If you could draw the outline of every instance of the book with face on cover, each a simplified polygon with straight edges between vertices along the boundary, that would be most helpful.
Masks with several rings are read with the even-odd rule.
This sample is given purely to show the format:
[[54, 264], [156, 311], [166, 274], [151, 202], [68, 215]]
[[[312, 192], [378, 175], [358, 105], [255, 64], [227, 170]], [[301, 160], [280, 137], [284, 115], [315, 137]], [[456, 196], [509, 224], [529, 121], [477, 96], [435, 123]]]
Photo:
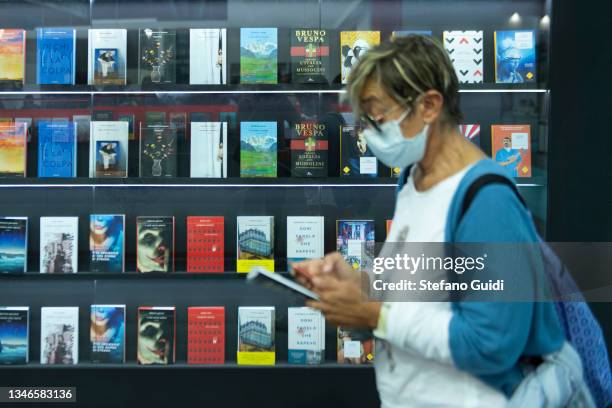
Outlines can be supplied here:
[[340, 57], [341, 67], [341, 80], [342, 84], [346, 84], [352, 68], [356, 65], [369, 49], [379, 44], [380, 42], [380, 31], [342, 31], [340, 34], [340, 39], [341, 53]]
[[89, 29], [88, 34], [88, 85], [126, 85], [127, 29]]
[[79, 307], [41, 307], [41, 325], [40, 364], [71, 365], [78, 364], [79, 360]]
[[373, 178], [378, 175], [378, 162], [376, 158], [369, 148], [361, 127], [358, 125], [341, 125], [340, 142], [340, 175], [343, 177], [358, 177]]
[[338, 364], [370, 364], [374, 362], [375, 348], [375, 340], [371, 331], [352, 329], [351, 328], [337, 327], [337, 360]]
[[237, 361], [239, 365], [275, 365], [275, 307], [245, 307], [241, 306], [238, 310], [238, 344]]
[[249, 273], [254, 266], [260, 266], [269, 271], [274, 272], [274, 216], [238, 216], [237, 221], [237, 272], [242, 273]]
[[495, 161], [503, 167], [514, 177], [531, 177], [532, 173], [531, 162], [531, 129], [530, 125], [492, 125], [491, 129], [492, 145], [492, 155]]
[[91, 361], [94, 363], [125, 363], [125, 305], [91, 305], [90, 316]]
[[145, 273], [148, 272], [174, 272], [174, 248], [175, 220], [173, 216], [139, 216], [137, 220], [137, 272]]
[[187, 216], [187, 272], [200, 273], [224, 273], [224, 217], [220, 216], [213, 217], [199, 216]]
[[187, 360], [188, 364], [223, 364], [225, 361], [225, 308], [222, 306], [218, 307], [188, 307], [188, 356]]
[[78, 268], [78, 217], [40, 217], [40, 272], [57, 274], [66, 273], [76, 273]]
[[190, 29], [190, 55], [189, 59], [190, 71], [190, 84], [227, 84], [227, 48], [226, 29], [222, 28], [214, 29]]
[[99, 272], [120, 273], [124, 272], [124, 261], [125, 253], [124, 246], [125, 224], [125, 215], [90, 215], [90, 272]]
[[27, 217], [0, 217], [0, 273], [18, 274], [26, 272], [27, 262], [27, 249], [28, 221]]
[[535, 31], [525, 30], [518, 31], [497, 31], [494, 33], [495, 47], [495, 73], [496, 83], [535, 83], [537, 71], [536, 54], [536, 44]]
[[26, 31], [21, 29], [0, 29], [0, 85], [22, 86], [25, 82], [26, 50]]
[[27, 364], [29, 361], [29, 307], [0, 307], [0, 365], [10, 365]]
[[137, 362], [144, 365], [155, 364], [167, 365], [175, 363], [176, 333], [176, 312], [175, 307], [139, 307], [138, 312], [138, 316], [137, 357]]

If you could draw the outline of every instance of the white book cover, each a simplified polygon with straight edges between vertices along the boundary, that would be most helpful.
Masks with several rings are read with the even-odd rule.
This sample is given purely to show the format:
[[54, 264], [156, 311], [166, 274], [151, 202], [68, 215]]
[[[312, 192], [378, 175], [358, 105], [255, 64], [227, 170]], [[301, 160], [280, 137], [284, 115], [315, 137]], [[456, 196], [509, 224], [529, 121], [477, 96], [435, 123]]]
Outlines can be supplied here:
[[40, 273], [76, 273], [78, 268], [78, 217], [41, 217], [40, 222]]
[[0, 365], [28, 364], [29, 360], [29, 307], [25, 306], [22, 307], [9, 306], [5, 307], [0, 307]]
[[216, 178], [227, 178], [227, 122], [191, 122], [191, 160], [190, 173], [191, 177]]
[[65, 365], [74, 364], [78, 364], [78, 358], [79, 354], [78, 346], [79, 342], [78, 337], [79, 307], [41, 307], [41, 329], [40, 364], [60, 364]]
[[127, 29], [89, 29], [88, 34], [88, 85], [126, 85]]
[[287, 216], [287, 262], [289, 267], [291, 262], [297, 262], [308, 259], [316, 259], [324, 257], [324, 217], [320, 216]]
[[483, 67], [483, 42], [483, 31], [444, 31], [443, 36], [443, 40], [444, 46], [450, 57], [454, 67], [460, 83], [483, 83], [483, 78], [484, 74]]
[[93, 178], [100, 177], [118, 177], [123, 178], [127, 177], [128, 155], [128, 132], [129, 126], [128, 122], [122, 121], [92, 121], [90, 124], [90, 136], [89, 177]]
[[324, 338], [325, 327], [324, 318], [320, 311], [309, 307], [288, 307], [288, 362], [296, 364], [318, 364], [322, 362], [324, 346], [325, 343]]
[[190, 29], [190, 84], [227, 84], [227, 52], [226, 29]]

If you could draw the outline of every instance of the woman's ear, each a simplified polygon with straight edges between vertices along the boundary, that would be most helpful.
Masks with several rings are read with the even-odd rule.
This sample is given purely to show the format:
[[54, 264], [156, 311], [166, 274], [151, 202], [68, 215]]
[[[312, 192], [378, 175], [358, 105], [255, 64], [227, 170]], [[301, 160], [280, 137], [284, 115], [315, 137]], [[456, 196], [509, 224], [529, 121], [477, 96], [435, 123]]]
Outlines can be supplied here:
[[430, 90], [421, 96], [421, 102], [420, 107], [422, 116], [425, 123], [431, 124], [437, 121], [442, 114], [444, 99], [443, 95], [439, 92], [434, 90]]

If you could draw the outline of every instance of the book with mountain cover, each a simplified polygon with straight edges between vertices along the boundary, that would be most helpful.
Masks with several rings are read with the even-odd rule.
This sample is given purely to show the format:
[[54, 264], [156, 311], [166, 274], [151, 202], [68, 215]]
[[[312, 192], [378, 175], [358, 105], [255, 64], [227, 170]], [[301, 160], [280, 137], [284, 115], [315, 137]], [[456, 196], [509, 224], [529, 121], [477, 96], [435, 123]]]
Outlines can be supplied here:
[[240, 145], [240, 177], [277, 177], [277, 122], [241, 122]]
[[244, 84], [277, 84], [277, 57], [278, 47], [277, 28], [240, 28], [240, 82]]

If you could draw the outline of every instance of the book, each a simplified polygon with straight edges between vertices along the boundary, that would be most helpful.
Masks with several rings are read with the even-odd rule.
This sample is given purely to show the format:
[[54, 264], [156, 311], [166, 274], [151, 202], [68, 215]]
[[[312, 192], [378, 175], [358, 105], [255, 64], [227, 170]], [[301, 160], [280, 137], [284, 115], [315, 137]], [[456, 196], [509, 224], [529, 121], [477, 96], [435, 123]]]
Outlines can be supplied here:
[[288, 307], [288, 362], [291, 364], [319, 364], [324, 360], [325, 340], [325, 320], [323, 315], [319, 310], [308, 307]]
[[327, 177], [328, 173], [328, 148], [329, 150], [327, 126], [323, 123], [314, 121], [297, 122], [293, 125], [290, 142], [291, 158], [291, 173], [293, 177]]
[[344, 258], [355, 270], [362, 270], [372, 266], [374, 254], [375, 236], [375, 226], [373, 220], [337, 220], [336, 226], [337, 228], [337, 250]]
[[188, 307], [187, 359], [188, 364], [225, 364], [225, 308], [221, 306], [219, 307]]
[[462, 135], [473, 143], [477, 146], [480, 146], [480, 124], [464, 124], [460, 126], [460, 131]]
[[111, 110], [104, 110], [96, 109], [93, 113], [93, 120], [96, 121], [113, 121], [114, 119], [114, 112]]
[[329, 37], [326, 29], [319, 29], [302, 28], [292, 30], [291, 44], [290, 51], [292, 71], [292, 82], [297, 83], [328, 83], [327, 77], [329, 72], [329, 58], [330, 52]]
[[217, 178], [227, 178], [227, 166], [228, 162], [227, 147], [227, 122], [191, 122], [191, 150], [190, 177]]
[[162, 111], [148, 111], [146, 112], [145, 113], [145, 124], [149, 125], [158, 124], [162, 124], [166, 123], [166, 112]]
[[536, 82], [536, 48], [535, 31], [497, 31], [494, 33], [495, 53], [495, 77], [496, 83], [532, 83]]
[[228, 123], [228, 130], [229, 132], [233, 132], [237, 130], [237, 112], [233, 111], [229, 111], [231, 112], [219, 112], [219, 121]]
[[190, 72], [190, 84], [228, 84], [227, 71], [227, 48], [226, 29], [220, 28], [218, 29], [190, 29], [190, 54], [189, 58]]
[[361, 127], [357, 125], [342, 125], [340, 131], [340, 173], [342, 177], [376, 177], [378, 174], [378, 161], [367, 145], [366, 139], [363, 134]]
[[123, 121], [92, 121], [90, 125], [91, 127], [90, 153], [89, 160], [89, 177], [96, 178], [118, 177], [123, 178], [127, 177], [128, 155], [128, 123]]
[[399, 37], [411, 35], [413, 35], [432, 36], [432, 31], [430, 30], [400, 30], [396, 31], [392, 31], [392, 38], [395, 37]]
[[139, 59], [138, 80], [139, 84], [174, 84], [176, 81], [176, 57], [177, 53], [176, 38], [176, 30], [143, 28], [145, 29], [139, 29]]
[[453, 64], [455, 71], [460, 83], [466, 84], [471, 83], [483, 83], [484, 68], [483, 61], [484, 50], [483, 35], [483, 31], [443, 31], [443, 44]]
[[90, 216], [90, 272], [99, 272], [120, 273], [124, 272], [124, 265], [125, 249], [124, 245], [125, 227], [125, 215], [102, 215], [94, 214]]
[[350, 73], [352, 69], [369, 49], [379, 44], [380, 42], [380, 31], [343, 31], [340, 33], [341, 61], [341, 83], [346, 85]]
[[175, 250], [174, 246], [175, 238], [175, 220], [173, 216], [139, 216], [136, 221], [137, 227], [137, 245], [136, 249], [137, 267], [137, 272], [174, 272], [174, 258]]
[[338, 364], [370, 364], [374, 362], [375, 348], [375, 341], [374, 336], [371, 331], [353, 329], [341, 327], [337, 327], [337, 360]]
[[14, 365], [27, 364], [29, 361], [29, 307], [0, 307], [0, 365]]
[[78, 268], [78, 217], [40, 217], [40, 273], [76, 273]]
[[240, 83], [245, 84], [277, 84], [277, 57], [278, 47], [277, 28], [240, 28]]
[[0, 177], [26, 177], [27, 124], [22, 122], [12, 122], [0, 121]]
[[177, 177], [177, 145], [178, 143], [177, 130], [174, 126], [159, 124], [141, 124], [140, 133], [140, 154], [139, 159], [140, 177]]
[[495, 161], [507, 170], [512, 177], [531, 177], [532, 173], [531, 164], [531, 130], [530, 125], [492, 125], [491, 130], [491, 137], [492, 155]]
[[79, 307], [41, 307], [40, 364], [68, 365], [73, 365], [78, 364], [79, 356]]
[[242, 273], [248, 273], [255, 266], [260, 266], [269, 271], [274, 272], [274, 216], [237, 216], [237, 272]]
[[248, 307], [240, 306], [238, 309], [238, 342], [237, 363], [240, 365], [275, 365], [275, 307]]
[[13, 274], [26, 272], [27, 262], [27, 248], [28, 226], [28, 221], [27, 217], [0, 217], [0, 273], [9, 273]]
[[323, 258], [324, 254], [324, 216], [305, 216], [303, 217], [289, 216], [287, 218], [287, 266], [289, 271], [291, 267], [291, 263], [311, 259], [316, 259]]
[[37, 84], [50, 84], [75, 85], [76, 30], [73, 28], [37, 28]]
[[137, 360], [139, 364], [171, 364], [175, 362], [176, 332], [176, 314], [175, 307], [138, 307], [138, 314]]
[[121, 121], [129, 123], [128, 124], [128, 140], [135, 140], [135, 131], [134, 127], [135, 119], [135, 114], [131, 113], [126, 113], [122, 114], [117, 115], [117, 121]]
[[240, 177], [277, 177], [277, 122], [241, 122], [240, 141]]
[[72, 177], [76, 177], [77, 163], [77, 136], [76, 123], [63, 121], [40, 121], [38, 124], [38, 177], [67, 178]]
[[125, 338], [126, 305], [101, 305], [93, 304], [90, 309], [90, 327], [91, 359], [92, 363], [125, 363]]
[[224, 273], [224, 217], [187, 216], [187, 272], [202, 273]]
[[126, 85], [126, 80], [127, 35], [127, 29], [88, 29], [88, 85]]
[[21, 29], [0, 29], [0, 85], [22, 86], [25, 82], [26, 51], [26, 31]]

